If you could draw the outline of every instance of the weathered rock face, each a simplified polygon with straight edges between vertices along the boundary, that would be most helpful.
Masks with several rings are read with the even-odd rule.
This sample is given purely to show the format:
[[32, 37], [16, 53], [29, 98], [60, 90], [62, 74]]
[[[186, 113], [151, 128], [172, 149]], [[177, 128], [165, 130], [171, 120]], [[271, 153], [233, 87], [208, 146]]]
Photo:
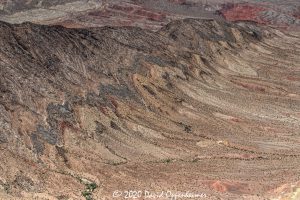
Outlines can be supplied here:
[[136, 28], [118, 28], [108, 27], [89, 29], [68, 29], [58, 26], [44, 26], [27, 23], [15, 25], [0, 22], [0, 149], [0, 192], [1, 198], [79, 199], [85, 197], [112, 199], [112, 193], [116, 190], [146, 190], [156, 192], [165, 190], [201, 192], [206, 193], [209, 199], [239, 199], [243, 198], [262, 199], [269, 195], [268, 191], [279, 187], [284, 184], [296, 182], [299, 174], [300, 150], [299, 140], [300, 124], [300, 44], [299, 35], [286, 35], [276, 30], [260, 28], [252, 24], [230, 24], [220, 21], [187, 19], [172, 22], [157, 32], [153, 32]]
[[300, 21], [297, 16], [298, 11], [296, 3], [292, 6], [273, 5], [267, 4], [245, 3], [239, 3], [235, 4], [229, 3], [223, 5], [223, 8], [218, 11], [224, 18], [230, 21], [251, 21], [266, 25], [269, 25], [282, 28], [289, 29], [299, 29], [300, 25]]
[[0, 0], [0, 20], [15, 24], [29, 21], [34, 23], [52, 25], [60, 25], [70, 28], [99, 27], [106, 26], [132, 26], [150, 30], [158, 30], [163, 26], [172, 21], [186, 18], [209, 19], [219, 19], [223, 17], [229, 21], [251, 21], [266, 25], [270, 25], [284, 29], [299, 29], [300, 25], [299, 16], [300, 1], [296, 0], [270, 0], [266, 1], [260, 0], [248, 0], [246, 4], [244, 0], [208, 0], [130, 0], [50, 0]]

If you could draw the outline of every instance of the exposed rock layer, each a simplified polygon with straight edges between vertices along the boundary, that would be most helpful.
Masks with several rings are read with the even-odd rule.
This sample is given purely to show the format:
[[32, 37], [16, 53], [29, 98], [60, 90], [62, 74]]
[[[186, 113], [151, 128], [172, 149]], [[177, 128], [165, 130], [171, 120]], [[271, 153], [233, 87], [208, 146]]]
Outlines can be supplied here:
[[58, 26], [44, 26], [28, 23], [13, 25], [0, 22], [0, 149], [0, 189], [2, 198], [20, 197], [27, 198], [83, 198], [84, 184], [95, 182], [98, 186], [91, 195], [96, 199], [106, 198], [111, 199], [113, 190], [147, 190], [159, 192], [165, 190], [205, 192], [209, 199], [239, 199], [243, 198], [262, 199], [269, 196], [268, 191], [298, 181], [300, 154], [299, 136], [300, 130], [300, 45], [299, 34], [290, 35], [271, 29], [263, 29], [251, 24], [230, 24], [220, 21], [187, 19], [170, 23], [157, 32], [128, 27], [118, 28], [109, 27], [89, 29], [68, 29]]
[[157, 30], [171, 21], [187, 18], [208, 19], [219, 19], [223, 16], [226, 20], [233, 21], [252, 21], [285, 29], [299, 29], [300, 25], [299, 16], [300, 10], [300, 2], [297, 0], [248, 0], [246, 4], [243, 0], [168, 0], [58, 0], [0, 0], [0, 20], [12, 23], [21, 23], [27, 21], [40, 24], [58, 24], [70, 28], [97, 27], [101, 27], [106, 25], [115, 26], [135, 26], [151, 30]]

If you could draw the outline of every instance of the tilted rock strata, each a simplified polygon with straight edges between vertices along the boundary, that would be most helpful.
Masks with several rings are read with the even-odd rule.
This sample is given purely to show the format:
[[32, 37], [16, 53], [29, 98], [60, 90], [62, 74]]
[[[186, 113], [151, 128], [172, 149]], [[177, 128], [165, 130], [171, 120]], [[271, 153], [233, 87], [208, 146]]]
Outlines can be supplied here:
[[299, 18], [300, 8], [300, 2], [297, 0], [278, 0], [274, 1], [254, 0], [248, 0], [246, 4], [243, 0], [211, 0], [207, 1], [203, 0], [111, 0], [31, 0], [0, 0], [0, 20], [10, 23], [22, 23], [27, 21], [40, 24], [55, 25], [61, 25], [69, 28], [100, 27], [108, 25], [111, 26], [132, 26], [152, 30], [158, 30], [163, 26], [172, 21], [186, 18], [209, 19], [219, 19], [224, 18], [229, 21], [251, 21], [283, 29], [294, 30], [299, 30], [300, 24]]
[[95, 199], [110, 198], [114, 190], [128, 190], [132, 189], [157, 191], [168, 190], [202, 192], [207, 194], [209, 199], [238, 199], [242, 198], [262, 199], [268, 196], [270, 191], [283, 185], [298, 181], [300, 154], [299, 136], [300, 128], [300, 68], [299, 34], [288, 35], [272, 29], [263, 29], [248, 23], [229, 24], [221, 21], [187, 19], [170, 23], [157, 32], [131, 27], [124, 28], [109, 27], [86, 29], [68, 29], [58, 26], [44, 26], [27, 23], [16, 25], [0, 23], [0, 146], [1, 150], [0, 175], [0, 194], [5, 198], [15, 197], [22, 198], [82, 198], [82, 193], [85, 189], [85, 182], [98, 184], [92, 195]]

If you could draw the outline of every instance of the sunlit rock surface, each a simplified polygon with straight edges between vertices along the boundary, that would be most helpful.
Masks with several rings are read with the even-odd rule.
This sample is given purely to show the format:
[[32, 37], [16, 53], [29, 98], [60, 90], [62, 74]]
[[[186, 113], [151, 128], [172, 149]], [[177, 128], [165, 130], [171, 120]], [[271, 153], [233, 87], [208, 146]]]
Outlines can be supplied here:
[[158, 30], [163, 26], [172, 21], [186, 18], [209, 19], [219, 19], [223, 18], [229, 21], [251, 21], [283, 29], [299, 30], [300, 23], [299, 19], [300, 7], [300, 2], [297, 0], [250, 0], [246, 1], [238, 0], [145, 0], [0, 0], [0, 20], [12, 23], [20, 23], [28, 21], [40, 24], [58, 24], [70, 28], [97, 27], [101, 27], [106, 25], [113, 26], [132, 26], [150, 30]]
[[280, 196], [280, 187], [288, 194], [295, 195], [287, 189], [299, 180], [300, 164], [300, 49], [299, 32], [286, 33], [273, 29], [242, 22], [234, 24], [216, 20], [186, 19], [172, 22], [155, 32], [135, 27], [111, 27], [80, 29], [67, 29], [61, 26], [45, 26], [26, 23], [15, 25], [0, 22], [0, 159], [0, 198], [5, 199], [82, 199], [88, 187], [94, 188], [89, 196], [95, 199], [111, 199], [114, 190], [186, 191], [206, 193], [208, 199], [263, 199]]

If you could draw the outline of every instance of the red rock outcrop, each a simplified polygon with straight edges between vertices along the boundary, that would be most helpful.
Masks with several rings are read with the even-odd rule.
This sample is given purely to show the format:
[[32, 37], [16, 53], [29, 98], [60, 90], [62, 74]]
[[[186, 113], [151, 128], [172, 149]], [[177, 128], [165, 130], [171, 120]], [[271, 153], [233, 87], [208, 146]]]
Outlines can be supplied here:
[[253, 21], [258, 23], [262, 23], [263, 24], [267, 22], [261, 19], [260, 18], [260, 14], [261, 12], [266, 10], [267, 9], [258, 5], [246, 4], [247, 3], [243, 4], [225, 4], [222, 10], [220, 10], [221, 13], [224, 17], [225, 18], [230, 21]]

